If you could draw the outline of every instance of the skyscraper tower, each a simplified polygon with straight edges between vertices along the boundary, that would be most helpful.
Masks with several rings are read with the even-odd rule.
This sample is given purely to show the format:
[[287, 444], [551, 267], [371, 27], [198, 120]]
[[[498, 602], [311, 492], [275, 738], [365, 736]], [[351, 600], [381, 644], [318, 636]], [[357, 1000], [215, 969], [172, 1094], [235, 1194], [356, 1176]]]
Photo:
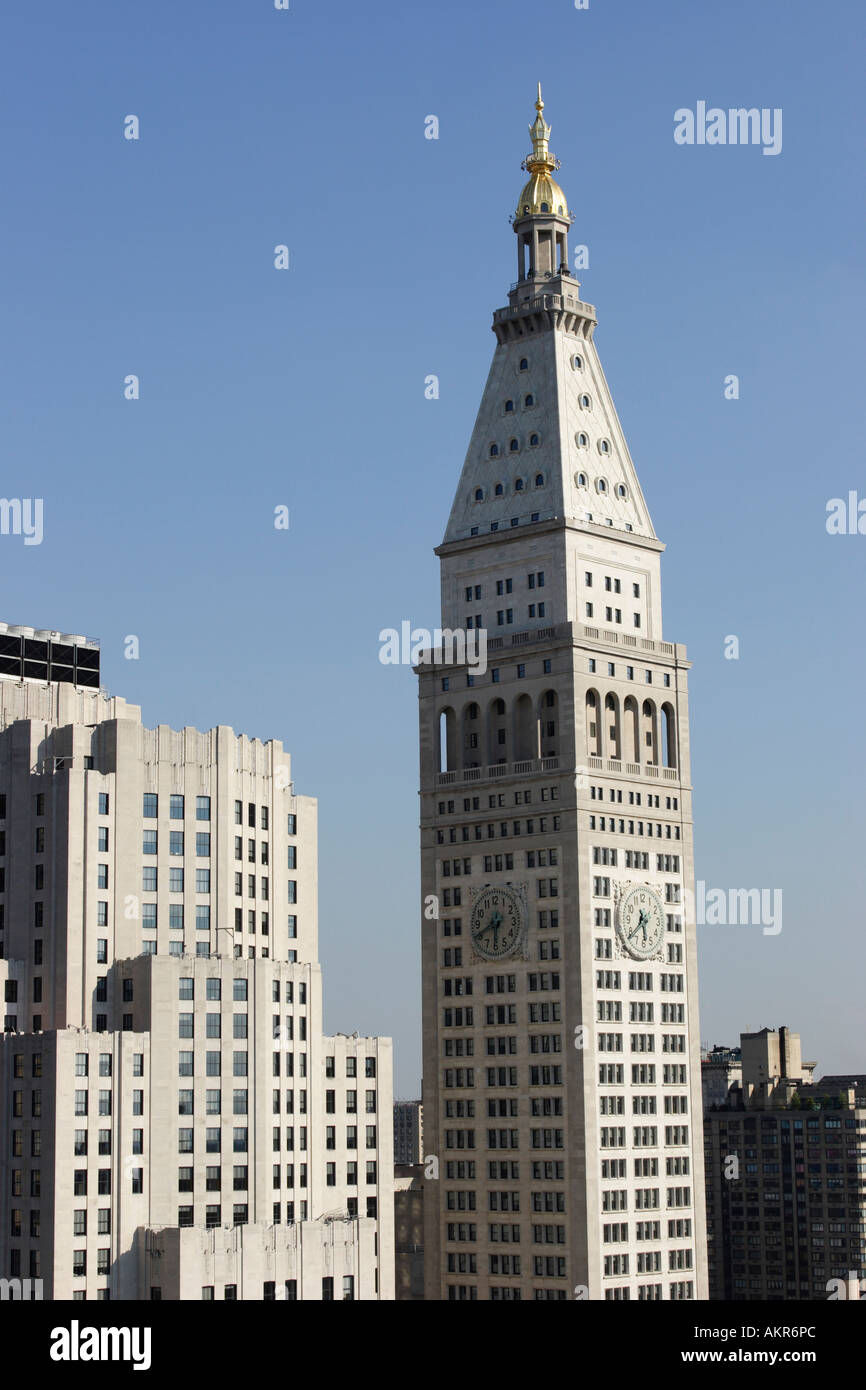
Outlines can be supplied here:
[[425, 1155], [437, 1157], [439, 1176], [424, 1192], [427, 1299], [685, 1299], [706, 1297], [700, 1070], [693, 885], [686, 652], [662, 637], [660, 570], [661, 551], [595, 347], [596, 314], [569, 268], [568, 235], [573, 219], [559, 184], [539, 87], [524, 185], [512, 221], [518, 248], [518, 274], [505, 307], [494, 311], [495, 352], [444, 537], [439, 548], [443, 629], [486, 629], [488, 667], [444, 663], [445, 647], [420, 666], [422, 894], [438, 915], [423, 921]]
[[0, 1279], [21, 1282], [23, 1296], [70, 1300], [376, 1300], [393, 1298], [392, 1053], [390, 1039], [322, 1034], [322, 968], [318, 960], [316, 800], [295, 794], [289, 755], [281, 743], [236, 736], [230, 728], [146, 728], [138, 707], [99, 688], [99, 646], [81, 637], [0, 624], [0, 984], [4, 1005], [0, 1052]]

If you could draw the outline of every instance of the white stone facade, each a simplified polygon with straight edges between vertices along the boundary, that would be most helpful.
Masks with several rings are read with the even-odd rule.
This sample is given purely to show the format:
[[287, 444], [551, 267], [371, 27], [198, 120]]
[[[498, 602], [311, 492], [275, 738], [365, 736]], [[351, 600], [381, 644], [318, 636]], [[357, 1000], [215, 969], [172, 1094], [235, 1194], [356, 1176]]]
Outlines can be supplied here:
[[[443, 628], [487, 631], [487, 666], [419, 664], [422, 832], [425, 1155], [438, 1157], [439, 1179], [425, 1186], [426, 1298], [455, 1300], [674, 1299], [707, 1297], [695, 923], [687, 912], [693, 875], [686, 653], [663, 638], [659, 565], [661, 552], [595, 348], [596, 315], [567, 269], [566, 219], [544, 206], [514, 220], [522, 255], [547, 241], [547, 268], [530, 260], [493, 323], [497, 344], [440, 555]], [[497, 958], [501, 918], [473, 940], [473, 923], [484, 925], [484, 888], [499, 889], [521, 922], [508, 950]], [[636, 946], [648, 939], [645, 915], [617, 930], [631, 884], [662, 923], [652, 950], [641, 956]], [[549, 246], [565, 248], [561, 269], [550, 270]]]
[[[0, 680], [0, 963], [5, 1029], [0, 1046], [0, 1105], [8, 1140], [0, 1146], [0, 1190], [10, 1195], [0, 1231], [0, 1271], [43, 1279], [45, 1298], [200, 1298], [209, 1286], [261, 1300], [265, 1284], [295, 1280], [299, 1298], [393, 1298], [392, 1052], [390, 1040], [322, 1034], [322, 980], [318, 962], [316, 801], [295, 795], [283, 745], [235, 736], [230, 729], [145, 729], [134, 705], [70, 685]], [[139, 1255], [157, 1241], [178, 1252], [168, 1284]]]

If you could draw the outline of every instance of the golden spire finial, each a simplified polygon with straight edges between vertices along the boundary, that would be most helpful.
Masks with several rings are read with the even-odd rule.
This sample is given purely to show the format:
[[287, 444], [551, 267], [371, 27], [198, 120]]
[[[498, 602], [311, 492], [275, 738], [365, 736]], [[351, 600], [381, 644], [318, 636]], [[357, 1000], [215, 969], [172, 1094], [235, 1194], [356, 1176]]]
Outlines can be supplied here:
[[522, 192], [514, 218], [538, 214], [552, 214], [571, 220], [562, 188], [551, 178], [552, 173], [559, 168], [559, 160], [550, 152], [549, 141], [551, 126], [544, 120], [543, 113], [544, 105], [540, 80], [537, 84], [536, 117], [529, 130], [532, 141], [532, 152], [526, 157], [521, 166], [531, 175]]
[[551, 128], [545, 121], [542, 114], [544, 107], [540, 80], [537, 85], [537, 99], [535, 105], [537, 113], [536, 119], [529, 128], [533, 146], [532, 154], [527, 157], [523, 166], [532, 173], [549, 173], [558, 167], [558, 162], [550, 153], [548, 145]]

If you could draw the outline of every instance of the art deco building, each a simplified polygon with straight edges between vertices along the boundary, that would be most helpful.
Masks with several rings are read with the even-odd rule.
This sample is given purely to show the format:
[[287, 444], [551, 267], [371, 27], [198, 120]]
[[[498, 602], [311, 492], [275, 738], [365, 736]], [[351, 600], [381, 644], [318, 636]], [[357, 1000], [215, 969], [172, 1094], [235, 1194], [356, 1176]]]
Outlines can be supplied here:
[[525, 185], [511, 221], [517, 238], [517, 279], [492, 322], [497, 345], [443, 541], [439, 547], [443, 630], [484, 629], [488, 635], [487, 670], [447, 663], [446, 644], [420, 665], [423, 940], [425, 1155], [439, 1156], [439, 1179], [425, 1186], [426, 1297], [441, 1300], [688, 1299], [706, 1297], [699, 1033], [694, 920], [684, 911], [693, 876], [686, 649], [663, 637], [658, 540], [595, 348], [596, 314], [569, 268], [571, 213], [558, 182], [539, 90]]
[[710, 1049], [702, 1050], [701, 1063], [702, 1091], [702, 1103], [705, 1111], [717, 1103], [725, 1103], [732, 1086], [742, 1084], [742, 1059], [740, 1049], [716, 1045]]
[[420, 1100], [414, 1101], [394, 1101], [394, 1161], [396, 1165], [409, 1166], [421, 1163], [423, 1154], [423, 1106]]
[[44, 1298], [393, 1299], [392, 1057], [390, 1039], [322, 1035], [322, 972], [318, 960], [316, 801], [293, 792], [288, 755], [280, 743], [238, 737], [228, 728], [144, 728], [138, 708], [99, 689], [98, 647], [83, 638], [1, 626], [0, 638], [0, 985], [5, 997], [0, 1059], [0, 1275], [42, 1280]]
[[715, 1096], [704, 1117], [710, 1298], [739, 1301], [822, 1301], [830, 1297], [859, 1299], [861, 1286], [866, 1289], [866, 1078], [863, 1074], [814, 1076], [816, 1063], [802, 1061], [800, 1036], [785, 1027], [741, 1035], [742, 1074], [721, 1101]]

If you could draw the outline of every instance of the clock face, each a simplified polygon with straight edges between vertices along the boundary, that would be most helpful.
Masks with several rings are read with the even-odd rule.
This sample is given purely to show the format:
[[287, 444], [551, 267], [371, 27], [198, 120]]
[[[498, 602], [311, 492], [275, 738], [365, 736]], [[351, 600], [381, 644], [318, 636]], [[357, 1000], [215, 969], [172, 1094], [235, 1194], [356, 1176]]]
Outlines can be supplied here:
[[489, 959], [500, 959], [514, 952], [521, 942], [524, 925], [523, 905], [519, 894], [513, 889], [506, 887], [489, 887], [479, 893], [472, 906], [470, 926], [471, 941], [478, 954]]
[[626, 889], [620, 901], [618, 912], [618, 928], [622, 943], [629, 954], [637, 959], [646, 959], [657, 953], [662, 940], [664, 929], [664, 915], [661, 902], [655, 891], [646, 885], [635, 885]]

